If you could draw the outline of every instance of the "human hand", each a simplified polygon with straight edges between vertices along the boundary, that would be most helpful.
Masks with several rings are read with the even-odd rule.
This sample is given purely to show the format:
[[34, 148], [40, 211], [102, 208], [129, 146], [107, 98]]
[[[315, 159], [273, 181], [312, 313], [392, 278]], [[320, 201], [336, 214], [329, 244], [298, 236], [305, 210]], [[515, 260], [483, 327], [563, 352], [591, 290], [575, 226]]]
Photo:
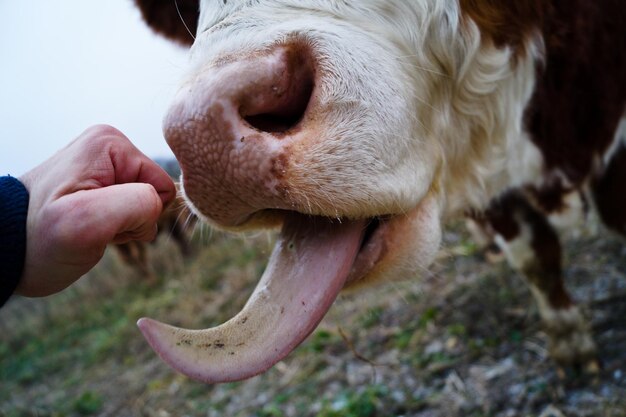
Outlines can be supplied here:
[[157, 229], [156, 222], [164, 207], [175, 198], [176, 190], [173, 182], [165, 171], [138, 150], [121, 132], [109, 126], [99, 125], [88, 129], [72, 142], [49, 159], [20, 178], [30, 194], [27, 222], [27, 248], [23, 274], [15, 293], [27, 296], [45, 296], [64, 289], [91, 269], [101, 259], [108, 243], [123, 243], [133, 240], [150, 241], [155, 238]]

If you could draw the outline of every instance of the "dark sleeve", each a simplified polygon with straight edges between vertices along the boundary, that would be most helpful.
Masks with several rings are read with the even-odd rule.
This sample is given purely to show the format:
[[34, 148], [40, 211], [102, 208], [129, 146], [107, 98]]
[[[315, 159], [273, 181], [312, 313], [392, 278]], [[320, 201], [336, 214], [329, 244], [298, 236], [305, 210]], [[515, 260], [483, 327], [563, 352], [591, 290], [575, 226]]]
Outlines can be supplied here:
[[28, 191], [20, 181], [10, 176], [0, 177], [0, 307], [5, 304], [16, 288], [23, 271], [26, 248], [26, 222], [29, 198]]

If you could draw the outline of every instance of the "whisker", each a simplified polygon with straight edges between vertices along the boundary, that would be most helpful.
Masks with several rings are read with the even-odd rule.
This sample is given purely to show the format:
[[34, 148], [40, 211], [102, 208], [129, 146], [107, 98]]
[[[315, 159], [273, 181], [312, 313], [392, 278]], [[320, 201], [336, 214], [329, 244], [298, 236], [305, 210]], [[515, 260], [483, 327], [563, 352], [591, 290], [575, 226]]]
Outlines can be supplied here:
[[[180, 211], [179, 211], [174, 222], [173, 227], [174, 228], [178, 225], [180, 220], [184, 213], [182, 210]], [[183, 224], [183, 229], [185, 226], [185, 224]]]
[[175, 6], [179, 17], [185, 28], [190, 35], [194, 40], [194, 42], [196, 38], [187, 25], [181, 13], [178, 5], [177, 0], [174, 0]]
[[425, 100], [420, 97], [417, 95], [413, 96], [420, 102], [433, 110], [438, 113], [442, 113], [441, 110], [436, 108]]
[[432, 131], [428, 128], [424, 122], [415, 115], [411, 115], [412, 118], [423, 128], [426, 133], [432, 137], [433, 135]]
[[[194, 213], [189, 212], [187, 215], [187, 217], [183, 225], [183, 228], [186, 229], [188, 228], [191, 222], [195, 217], [193, 214]], [[183, 214], [182, 212], [181, 215]]]
[[[451, 76], [447, 74], [428, 68], [413, 63], [409, 63], [410, 65], [415, 67], [416, 68], [424, 71], [427, 72], [447, 78], [451, 78]], [[400, 56], [396, 57], [397, 59], [408, 58], [414, 58], [419, 56], [417, 55], [408, 55], [404, 56]]]

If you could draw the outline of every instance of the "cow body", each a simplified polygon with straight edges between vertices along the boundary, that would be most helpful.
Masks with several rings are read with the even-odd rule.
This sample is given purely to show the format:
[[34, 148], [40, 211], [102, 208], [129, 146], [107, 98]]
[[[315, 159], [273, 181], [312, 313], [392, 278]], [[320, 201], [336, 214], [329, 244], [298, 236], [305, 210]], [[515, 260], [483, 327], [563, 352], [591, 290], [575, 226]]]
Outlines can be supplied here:
[[[359, 240], [350, 268], [340, 279], [344, 286], [412, 276], [432, 262], [440, 242], [440, 225], [454, 217], [469, 213], [483, 234], [500, 245], [514, 267], [524, 272], [551, 335], [552, 356], [564, 362], [588, 362], [595, 349], [583, 319], [562, 285], [560, 241], [554, 227], [570, 228], [571, 220], [596, 209], [605, 225], [619, 233], [626, 234], [626, 135], [623, 121], [626, 108], [626, 40], [622, 27], [626, 19], [626, 8], [620, 0], [586, 1], [372, 0], [353, 2], [323, 0], [202, 1], [189, 72], [164, 123], [165, 134], [182, 167], [184, 192], [193, 211], [205, 221], [229, 231], [297, 224], [290, 217], [334, 219]], [[147, 324], [141, 328], [163, 358], [175, 366], [185, 353], [160, 344], [161, 328]], [[191, 375], [208, 381], [229, 379], [222, 368]], [[367, 229], [360, 238], [351, 231], [360, 224]], [[143, 2], [144, 15], [148, 16], [153, 2]], [[186, 333], [172, 333], [177, 340], [185, 340]], [[178, 30], [167, 34], [186, 40]]]
[[[528, 131], [528, 138], [540, 151], [541, 169], [536, 177], [508, 188], [492, 200], [485, 211], [475, 216], [479, 223], [503, 250], [510, 264], [523, 273], [529, 284], [550, 337], [550, 349], [552, 357], [563, 363], [585, 363], [593, 368], [592, 358], [595, 350], [587, 325], [563, 286], [561, 250], [558, 233], [575, 228], [579, 220], [593, 215], [595, 210], [605, 225], [617, 233], [626, 234], [626, 186], [617, 186], [626, 180], [626, 127], [624, 123], [626, 88], [626, 42], [621, 34], [620, 23], [626, 16], [625, 7], [617, 2], [522, 2], [510, 5], [515, 21], [532, 22], [535, 29], [540, 28], [544, 46], [543, 56], [537, 64], [537, 78], [532, 98], [524, 113], [523, 126]], [[490, 27], [488, 10], [481, 10], [481, 2], [475, 2], [476, 10], [470, 13], [484, 32], [503, 45], [515, 45], [518, 40], [512, 35], [508, 26]], [[531, 6], [524, 11], [524, 3]]]

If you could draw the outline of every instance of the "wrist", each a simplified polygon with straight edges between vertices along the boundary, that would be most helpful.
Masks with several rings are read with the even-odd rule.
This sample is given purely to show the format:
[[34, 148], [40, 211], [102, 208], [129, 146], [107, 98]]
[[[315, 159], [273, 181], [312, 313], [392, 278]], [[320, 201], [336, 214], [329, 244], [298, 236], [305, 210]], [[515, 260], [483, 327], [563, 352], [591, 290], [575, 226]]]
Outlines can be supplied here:
[[27, 217], [29, 200], [29, 194], [24, 184], [14, 177], [0, 177], [0, 272], [0, 306], [2, 306], [14, 292], [22, 275], [25, 260], [26, 250]]

